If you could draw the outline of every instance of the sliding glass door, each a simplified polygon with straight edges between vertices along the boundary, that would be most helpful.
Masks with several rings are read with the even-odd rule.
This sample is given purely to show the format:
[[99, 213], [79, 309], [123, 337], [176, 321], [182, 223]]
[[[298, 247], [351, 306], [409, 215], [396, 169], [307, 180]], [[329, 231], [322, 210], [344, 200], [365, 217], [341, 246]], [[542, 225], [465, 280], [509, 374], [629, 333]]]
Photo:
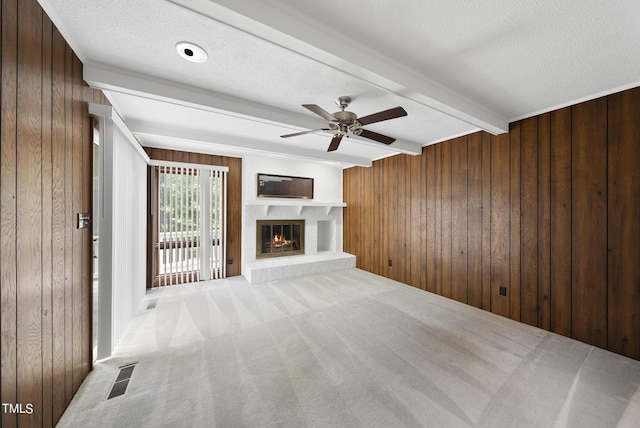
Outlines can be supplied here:
[[154, 225], [154, 277], [153, 286], [161, 286], [188, 283], [202, 280], [222, 278], [226, 276], [226, 244], [226, 168], [162, 162], [154, 166], [153, 176], [156, 197]]

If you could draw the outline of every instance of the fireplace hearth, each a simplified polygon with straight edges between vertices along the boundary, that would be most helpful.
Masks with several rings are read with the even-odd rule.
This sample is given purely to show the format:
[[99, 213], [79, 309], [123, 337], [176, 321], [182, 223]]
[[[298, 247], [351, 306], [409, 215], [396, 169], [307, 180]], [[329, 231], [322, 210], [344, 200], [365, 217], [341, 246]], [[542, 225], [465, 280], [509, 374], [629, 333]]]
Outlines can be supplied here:
[[300, 255], [304, 254], [304, 220], [257, 220], [256, 225], [256, 257], [261, 258]]

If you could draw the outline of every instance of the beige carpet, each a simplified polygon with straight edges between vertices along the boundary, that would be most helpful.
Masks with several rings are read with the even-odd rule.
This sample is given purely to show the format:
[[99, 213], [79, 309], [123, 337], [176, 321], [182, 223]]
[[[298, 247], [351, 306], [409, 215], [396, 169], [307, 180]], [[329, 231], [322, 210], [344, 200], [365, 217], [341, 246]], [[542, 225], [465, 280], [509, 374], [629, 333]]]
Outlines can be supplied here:
[[[241, 277], [152, 290], [118, 346], [114, 358], [96, 365], [58, 425], [64, 427], [262, 427], [273, 426], [296, 427], [384, 427], [407, 426], [450, 427], [637, 427], [640, 420], [640, 362], [464, 305], [357, 269], [251, 286]], [[138, 361], [125, 395], [106, 400], [120, 366]], [[148, 302], [157, 302], [155, 309], [146, 309]]]

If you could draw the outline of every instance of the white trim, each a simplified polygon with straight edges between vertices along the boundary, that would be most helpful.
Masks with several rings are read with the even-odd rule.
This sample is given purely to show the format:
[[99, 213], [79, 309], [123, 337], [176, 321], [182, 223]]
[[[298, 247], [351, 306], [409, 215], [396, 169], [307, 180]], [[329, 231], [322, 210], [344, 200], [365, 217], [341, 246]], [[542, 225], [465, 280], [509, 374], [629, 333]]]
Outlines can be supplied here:
[[111, 120], [118, 128], [132, 145], [140, 156], [144, 159], [147, 164], [150, 164], [150, 159], [142, 147], [139, 141], [135, 137], [118, 114], [112, 107], [100, 104], [90, 103], [89, 106], [89, 113], [94, 116], [101, 116]]
[[98, 115], [100, 136], [99, 153], [99, 213], [93, 214], [99, 216], [98, 269], [99, 273], [98, 282], [98, 338], [96, 359], [101, 360], [110, 357], [113, 351], [112, 324], [113, 292], [112, 288], [113, 278], [113, 251], [113, 185], [113, 126], [106, 126], [106, 116]]
[[154, 166], [177, 167], [206, 170], [209, 171], [217, 171], [228, 172], [229, 168], [226, 166], [221, 166], [201, 164], [188, 163], [168, 161], [154, 160], [150, 160], [148, 165]]

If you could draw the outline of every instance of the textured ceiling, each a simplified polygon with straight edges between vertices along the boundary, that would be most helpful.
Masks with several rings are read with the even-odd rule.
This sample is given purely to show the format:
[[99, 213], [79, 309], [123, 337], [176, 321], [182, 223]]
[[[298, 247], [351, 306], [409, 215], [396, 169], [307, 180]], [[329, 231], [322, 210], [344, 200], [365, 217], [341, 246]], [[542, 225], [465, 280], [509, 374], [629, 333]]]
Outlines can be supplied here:
[[[276, 153], [353, 165], [401, 152], [419, 154], [421, 146], [480, 129], [496, 133], [506, 130], [509, 121], [640, 84], [640, 37], [636, 36], [640, 20], [640, 1], [607, 2], [591, 0], [551, 1], [393, 0], [309, 0], [305, 1], [171, 0], [94, 0], [39, 1], [85, 64], [85, 79], [93, 86], [101, 88], [143, 145], [205, 150], [238, 155], [251, 152]], [[349, 109], [361, 116], [400, 105], [406, 109], [409, 116], [367, 126], [371, 130], [396, 137], [399, 141], [388, 147], [355, 137], [345, 141], [336, 152], [326, 153], [330, 135], [312, 135], [284, 140], [281, 134], [325, 126], [323, 120], [299, 106], [304, 103], [317, 104], [330, 112], [338, 110], [333, 101], [343, 94], [355, 99]], [[205, 64], [188, 63], [176, 53], [175, 43], [188, 40], [202, 46], [210, 56]]]

